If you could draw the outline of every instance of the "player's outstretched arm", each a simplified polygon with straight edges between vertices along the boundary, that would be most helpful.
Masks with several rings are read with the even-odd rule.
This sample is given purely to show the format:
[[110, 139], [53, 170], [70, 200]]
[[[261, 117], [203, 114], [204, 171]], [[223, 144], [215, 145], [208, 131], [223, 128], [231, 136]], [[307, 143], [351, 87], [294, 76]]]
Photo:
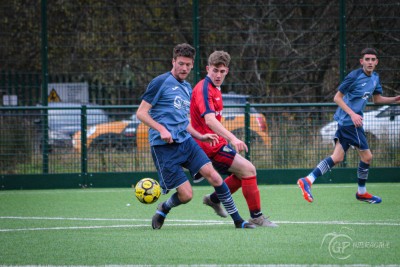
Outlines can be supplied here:
[[375, 104], [400, 104], [400, 95], [392, 97], [385, 97], [379, 94], [373, 96], [373, 100]]

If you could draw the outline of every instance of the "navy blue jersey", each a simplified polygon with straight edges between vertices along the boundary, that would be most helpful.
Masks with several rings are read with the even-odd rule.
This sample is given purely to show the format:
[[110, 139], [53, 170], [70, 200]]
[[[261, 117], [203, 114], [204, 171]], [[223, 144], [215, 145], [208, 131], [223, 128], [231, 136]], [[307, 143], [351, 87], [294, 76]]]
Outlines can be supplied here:
[[[383, 93], [378, 74], [374, 72], [369, 76], [365, 74], [362, 68], [354, 70], [347, 75], [344, 80], [340, 85], [338, 89], [344, 96], [343, 100], [354, 112], [362, 116], [363, 116], [363, 112], [368, 100], [372, 95], [379, 94]], [[349, 115], [339, 107], [334, 115], [334, 119], [342, 126], [347, 126], [354, 125]]]
[[[167, 72], [155, 78], [151, 81], [141, 99], [152, 105], [152, 107], [149, 112], [150, 116], [156, 121], [161, 124], [171, 133], [173, 140], [177, 143], [181, 143], [192, 136], [186, 130], [189, 123], [188, 117], [190, 106], [190, 102], [192, 89], [190, 84], [185, 81], [179, 81], [173, 76], [171, 72]], [[153, 129], [149, 129], [149, 141], [151, 146], [158, 145], [167, 145], [161, 138], [159, 132]]]

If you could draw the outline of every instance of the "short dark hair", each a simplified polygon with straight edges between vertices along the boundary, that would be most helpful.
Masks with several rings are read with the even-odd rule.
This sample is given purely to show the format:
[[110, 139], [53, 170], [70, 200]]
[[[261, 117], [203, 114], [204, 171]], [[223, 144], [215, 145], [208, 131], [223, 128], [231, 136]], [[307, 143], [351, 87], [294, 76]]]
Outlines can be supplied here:
[[196, 50], [190, 45], [186, 43], [182, 43], [175, 46], [173, 50], [173, 59], [175, 59], [180, 56], [190, 58], [194, 60], [196, 54]]
[[361, 58], [363, 58], [365, 54], [372, 54], [376, 56], [377, 58], [378, 56], [377, 51], [373, 48], [364, 48], [361, 52]]
[[215, 51], [209, 56], [208, 61], [208, 65], [210, 66], [212, 65], [217, 66], [224, 65], [225, 67], [229, 67], [230, 62], [231, 58], [229, 54], [227, 52], [223, 51]]

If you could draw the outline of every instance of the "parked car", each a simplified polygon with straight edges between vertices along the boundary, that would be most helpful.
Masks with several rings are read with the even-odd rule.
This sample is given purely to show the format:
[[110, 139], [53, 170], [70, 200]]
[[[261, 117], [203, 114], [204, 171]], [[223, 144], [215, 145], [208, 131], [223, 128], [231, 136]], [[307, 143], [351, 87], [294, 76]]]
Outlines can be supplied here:
[[[139, 121], [134, 114], [130, 119], [95, 125], [87, 129], [87, 149], [100, 148], [114, 148], [118, 150], [129, 150], [134, 145], [139, 150], [148, 150], [148, 127]], [[224, 116], [221, 123], [229, 130], [243, 140], [245, 135], [245, 107], [226, 107], [224, 110]], [[266, 120], [265, 116], [260, 113], [253, 107], [250, 110], [250, 132], [251, 142], [256, 142], [265, 145], [270, 145], [270, 139], [268, 132]], [[247, 95], [231, 94], [224, 94], [224, 106], [241, 104], [242, 105], [246, 103], [247, 99]], [[81, 134], [79, 130], [73, 137], [73, 146], [78, 152], [81, 151]]]
[[[81, 129], [81, 104], [75, 103], [63, 103], [58, 102], [56, 103], [48, 103], [48, 118], [48, 144], [50, 149], [58, 147], [72, 147], [72, 135], [77, 131]], [[98, 106], [93, 104], [87, 104], [87, 126], [91, 125], [108, 122], [109, 118], [105, 111]], [[40, 130], [43, 123], [43, 117], [35, 121]], [[42, 147], [43, 141], [43, 133], [40, 136], [40, 144]], [[58, 109], [60, 108], [69, 108], [67, 109]], [[97, 107], [94, 110], [93, 107]], [[50, 109], [52, 108], [58, 108], [56, 109]], [[68, 109], [73, 108], [75, 109]]]
[[[136, 117], [136, 114], [132, 114], [129, 119], [104, 123], [91, 126], [87, 130], [86, 137], [87, 135], [87, 148], [94, 150], [103, 150], [112, 149], [120, 151], [128, 151], [136, 146], [136, 134], [137, 128], [140, 122]], [[77, 131], [73, 136], [72, 141], [73, 146], [76, 151], [80, 152], [82, 148], [81, 143], [81, 131]]]
[[[389, 143], [394, 146], [398, 146], [400, 141], [400, 106], [383, 106], [376, 110], [370, 111], [364, 113], [363, 126], [369, 142], [374, 142], [378, 141], [385, 142]], [[333, 121], [321, 128], [320, 133], [321, 134], [323, 143], [332, 143], [332, 139], [337, 129], [337, 122]]]

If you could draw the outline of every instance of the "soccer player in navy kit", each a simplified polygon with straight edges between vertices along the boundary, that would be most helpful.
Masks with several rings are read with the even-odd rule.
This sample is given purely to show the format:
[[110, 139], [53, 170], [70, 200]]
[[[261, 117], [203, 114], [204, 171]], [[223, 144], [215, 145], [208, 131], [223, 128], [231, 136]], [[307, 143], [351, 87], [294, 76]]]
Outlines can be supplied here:
[[357, 173], [358, 181], [358, 190], [356, 194], [356, 199], [362, 201], [376, 204], [381, 203], [382, 199], [367, 192], [366, 187], [366, 181], [368, 177], [369, 168], [372, 160], [372, 154], [369, 148], [365, 133], [363, 127], [363, 112], [369, 98], [372, 97], [374, 104], [389, 104], [400, 103], [400, 96], [390, 97], [384, 97], [378, 74], [374, 71], [378, 63], [377, 52], [374, 48], [364, 48], [361, 53], [360, 63], [362, 67], [349, 73], [339, 87], [338, 91], [334, 97], [334, 102], [339, 106], [333, 118], [338, 122], [338, 129], [334, 137], [335, 147], [332, 155], [322, 160], [311, 173], [307, 176], [298, 180], [297, 183], [301, 190], [305, 200], [309, 202], [313, 202], [313, 197], [311, 193], [311, 186], [318, 177], [323, 175], [337, 164], [343, 161], [346, 151], [351, 147], [356, 148], [360, 157], [360, 160]]
[[137, 112], [137, 118], [150, 127], [149, 132], [149, 139], [153, 160], [158, 172], [159, 180], [163, 193], [167, 194], [170, 190], [177, 189], [168, 200], [159, 204], [155, 214], [152, 219], [152, 229], [161, 229], [168, 212], [173, 208], [189, 202], [192, 198], [193, 194], [191, 185], [182, 167], [187, 168], [192, 176], [198, 174], [206, 178], [210, 184], [214, 187], [226, 210], [233, 220], [236, 228], [256, 228], [253, 224], [249, 223], [241, 218], [227, 186], [220, 175], [216, 172], [207, 156], [194, 140], [193, 137], [202, 141], [214, 144], [218, 143], [217, 134], [201, 134], [193, 129], [188, 118], [192, 89], [190, 84], [185, 80], [192, 69], [196, 52], [194, 48], [187, 43], [177, 45], [173, 50], [172, 70], [157, 77], [151, 81], [142, 97], [142, 100]]

